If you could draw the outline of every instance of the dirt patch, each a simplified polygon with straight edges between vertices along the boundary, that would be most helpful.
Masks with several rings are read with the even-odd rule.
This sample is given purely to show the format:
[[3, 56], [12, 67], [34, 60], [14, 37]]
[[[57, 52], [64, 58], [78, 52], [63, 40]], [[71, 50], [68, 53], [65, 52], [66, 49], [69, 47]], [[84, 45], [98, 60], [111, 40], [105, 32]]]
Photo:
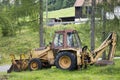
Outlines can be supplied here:
[[0, 80], [8, 80], [8, 77], [10, 76], [6, 75], [0, 75]]

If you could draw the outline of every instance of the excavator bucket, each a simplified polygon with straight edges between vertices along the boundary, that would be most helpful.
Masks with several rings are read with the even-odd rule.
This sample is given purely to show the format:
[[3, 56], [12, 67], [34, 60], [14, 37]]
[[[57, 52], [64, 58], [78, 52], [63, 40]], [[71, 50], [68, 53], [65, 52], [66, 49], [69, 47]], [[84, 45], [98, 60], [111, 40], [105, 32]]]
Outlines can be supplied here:
[[30, 59], [26, 59], [25, 55], [23, 54], [20, 55], [20, 59], [19, 60], [15, 58], [15, 55], [11, 54], [10, 55], [10, 56], [12, 64], [8, 71], [7, 72], [7, 73], [11, 73], [13, 71], [19, 72], [27, 69], [28, 65], [28, 60]]
[[96, 62], [95, 65], [98, 66], [104, 66], [108, 65], [112, 65], [116, 64], [112, 61], [106, 60], [100, 60]]

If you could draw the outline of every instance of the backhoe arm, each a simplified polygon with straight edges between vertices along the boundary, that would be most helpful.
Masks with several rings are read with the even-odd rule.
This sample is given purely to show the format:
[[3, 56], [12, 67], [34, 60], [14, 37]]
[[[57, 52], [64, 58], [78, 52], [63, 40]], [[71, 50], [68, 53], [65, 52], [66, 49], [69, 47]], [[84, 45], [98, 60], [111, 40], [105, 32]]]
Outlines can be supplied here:
[[93, 63], [97, 61], [98, 59], [103, 53], [107, 48], [108, 46], [109, 48], [109, 52], [108, 53], [107, 60], [112, 61], [113, 59], [116, 47], [116, 33], [112, 32], [111, 32], [105, 40], [100, 46], [100, 47], [94, 50], [95, 57], [92, 57], [92, 61]]

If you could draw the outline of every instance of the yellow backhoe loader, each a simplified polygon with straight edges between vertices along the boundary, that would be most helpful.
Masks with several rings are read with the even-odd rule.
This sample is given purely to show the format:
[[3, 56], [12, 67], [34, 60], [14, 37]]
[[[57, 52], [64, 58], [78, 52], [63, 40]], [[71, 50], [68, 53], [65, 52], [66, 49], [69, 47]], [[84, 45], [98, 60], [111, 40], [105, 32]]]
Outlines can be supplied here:
[[116, 34], [113, 32], [111, 32], [102, 44], [98, 48], [93, 51], [92, 52], [87, 49], [87, 46], [84, 46], [82, 49], [82, 45], [80, 39], [76, 30], [64, 30], [62, 31], [56, 31], [52, 43], [51, 42], [49, 46], [39, 48], [32, 50], [27, 58], [22, 54], [20, 55], [20, 59], [15, 59], [15, 56], [12, 54], [10, 55], [12, 59], [12, 65], [8, 71], [9, 74], [12, 71], [22, 71], [27, 69], [32, 70], [36, 70], [44, 68], [50, 68], [52, 66], [56, 66], [56, 67], [61, 69], [68, 70], [80, 69], [84, 67], [85, 69], [87, 66], [87, 65], [96, 63], [98, 59], [103, 53], [107, 48], [108, 46], [109, 48], [108, 56], [106, 57], [106, 61], [112, 61], [114, 56], [116, 45]]

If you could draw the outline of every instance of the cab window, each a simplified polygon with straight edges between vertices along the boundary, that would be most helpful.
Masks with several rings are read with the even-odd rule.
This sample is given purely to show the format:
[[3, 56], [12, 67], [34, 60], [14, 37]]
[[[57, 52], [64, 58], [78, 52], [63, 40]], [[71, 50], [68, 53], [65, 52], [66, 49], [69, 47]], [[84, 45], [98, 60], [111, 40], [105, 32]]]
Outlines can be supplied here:
[[54, 45], [55, 47], [59, 47], [63, 46], [63, 34], [56, 34], [55, 36]]
[[79, 47], [80, 45], [80, 41], [79, 43], [78, 37], [74, 32], [71, 32], [67, 33], [67, 45], [70, 47]]

